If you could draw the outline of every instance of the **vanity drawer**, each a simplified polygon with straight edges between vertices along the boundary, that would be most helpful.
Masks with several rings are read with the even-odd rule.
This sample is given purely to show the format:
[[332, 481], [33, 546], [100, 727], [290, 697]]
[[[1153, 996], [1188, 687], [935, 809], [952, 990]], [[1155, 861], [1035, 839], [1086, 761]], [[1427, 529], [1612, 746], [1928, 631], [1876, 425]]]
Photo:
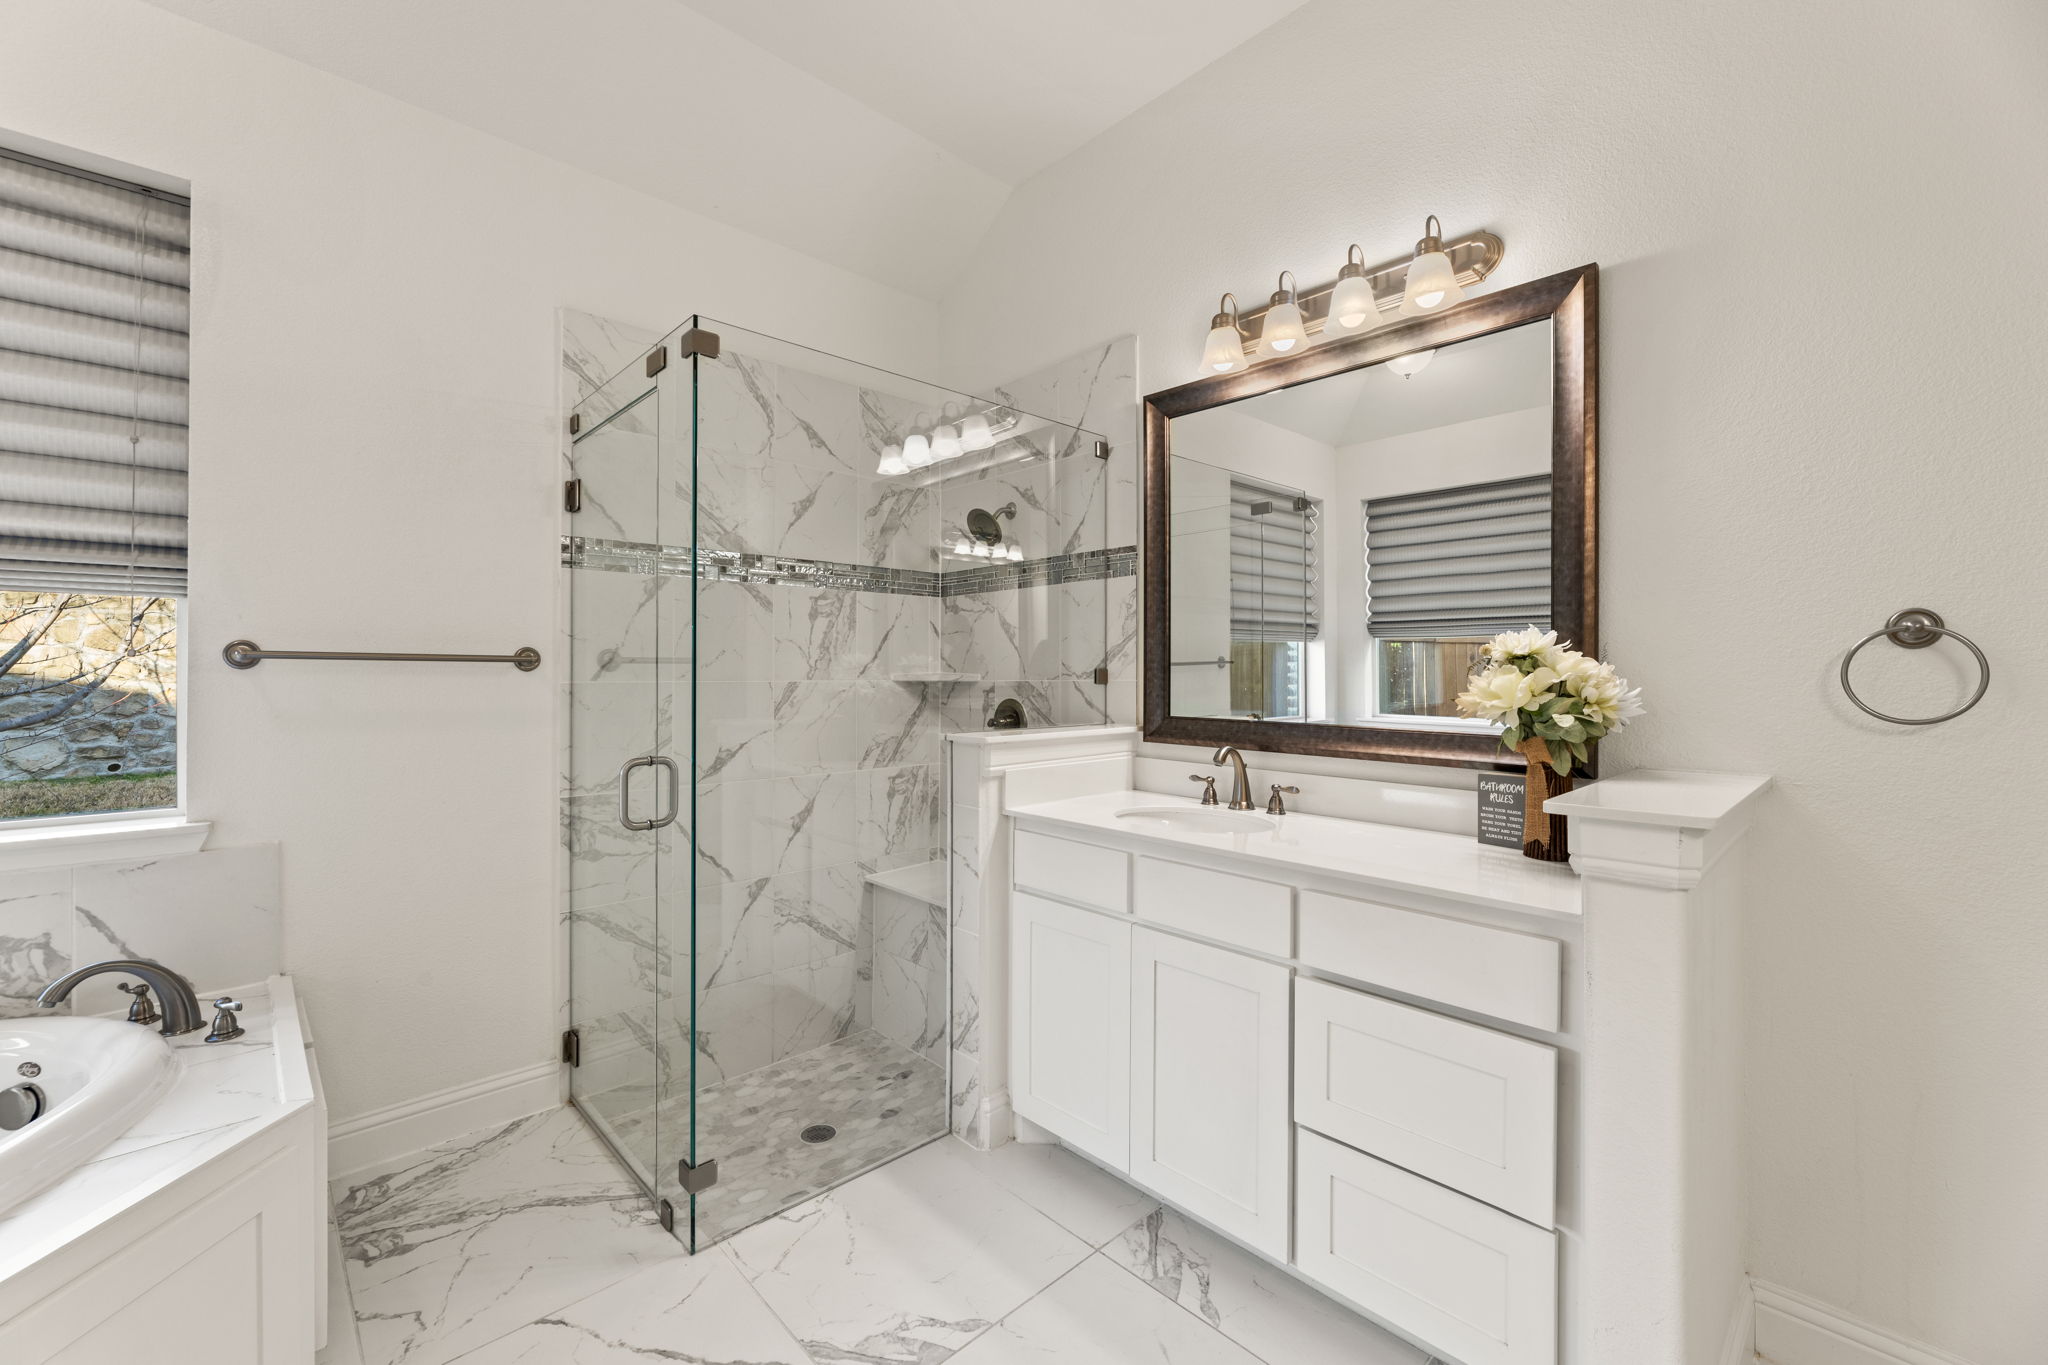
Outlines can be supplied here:
[[1295, 1121], [1545, 1227], [1554, 1222], [1557, 1113], [1557, 1052], [1551, 1047], [1321, 981], [1297, 979], [1294, 1017], [1294, 1113]]
[[1557, 1358], [1557, 1235], [1302, 1129], [1297, 1129], [1296, 1266], [1306, 1275], [1466, 1365], [1555, 1365]]
[[1304, 891], [1301, 898], [1300, 959], [1309, 966], [1547, 1031], [1559, 1031], [1561, 1005], [1561, 945], [1555, 940], [1322, 892]]
[[1147, 856], [1137, 858], [1136, 887], [1137, 917], [1193, 934], [1275, 956], [1290, 956], [1293, 944], [1293, 887]]
[[1017, 887], [1110, 911], [1127, 914], [1130, 908], [1130, 858], [1126, 853], [1021, 829], [1014, 835], [1012, 880]]

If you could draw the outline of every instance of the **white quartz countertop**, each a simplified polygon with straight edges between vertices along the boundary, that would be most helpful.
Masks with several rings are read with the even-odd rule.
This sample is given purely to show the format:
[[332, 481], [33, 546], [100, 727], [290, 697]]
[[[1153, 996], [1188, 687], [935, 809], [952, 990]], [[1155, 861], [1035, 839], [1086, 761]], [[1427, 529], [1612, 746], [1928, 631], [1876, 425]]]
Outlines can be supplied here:
[[1121, 811], [1175, 807], [1196, 809], [1198, 801], [1139, 791], [1120, 791], [1010, 807], [1007, 812], [1018, 822], [1112, 839], [1120, 845], [1196, 849], [1289, 870], [1332, 874], [1376, 886], [1421, 892], [1471, 904], [1577, 918], [1581, 909], [1580, 881], [1568, 866], [1534, 861], [1511, 849], [1481, 845], [1470, 836], [1299, 813], [1273, 817], [1278, 828], [1253, 832], [1203, 833], [1135, 827], [1116, 818]]
[[63, 1180], [0, 1216], [0, 1281], [4, 1281], [283, 1118], [315, 1102], [295, 998], [288, 978], [274, 977], [265, 985], [232, 992], [244, 1004], [242, 1037], [207, 1045], [204, 1029], [170, 1039], [179, 1071], [170, 1091], [121, 1136], [71, 1171]]

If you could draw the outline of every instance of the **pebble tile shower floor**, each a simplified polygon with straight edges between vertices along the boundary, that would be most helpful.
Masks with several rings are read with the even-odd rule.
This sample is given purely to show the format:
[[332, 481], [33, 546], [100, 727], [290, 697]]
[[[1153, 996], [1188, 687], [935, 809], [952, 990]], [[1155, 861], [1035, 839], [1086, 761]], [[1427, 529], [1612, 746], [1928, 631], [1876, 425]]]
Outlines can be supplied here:
[[1425, 1365], [1429, 1357], [1059, 1147], [1014, 1145], [979, 1153], [950, 1138], [933, 1142], [771, 1217], [692, 1257], [655, 1224], [643, 1194], [573, 1110], [559, 1109], [418, 1153], [336, 1182], [335, 1208], [356, 1332], [331, 1341], [322, 1365], [643, 1365], [648, 1359], [764, 1365], [1025, 1365]]

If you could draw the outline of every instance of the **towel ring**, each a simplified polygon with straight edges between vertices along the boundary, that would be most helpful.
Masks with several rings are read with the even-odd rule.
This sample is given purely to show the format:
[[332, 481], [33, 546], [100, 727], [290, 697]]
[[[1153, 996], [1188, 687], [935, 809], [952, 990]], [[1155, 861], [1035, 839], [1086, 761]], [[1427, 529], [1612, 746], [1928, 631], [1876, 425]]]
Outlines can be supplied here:
[[[1840, 682], [1848, 698], [1865, 713], [1893, 724], [1916, 726], [1937, 724], [1959, 717], [1974, 707], [1986, 693], [1990, 678], [1990, 665], [1984, 652], [1966, 636], [1948, 628], [1938, 613], [1922, 608], [1910, 608], [1895, 613], [1882, 628], [1863, 637], [1845, 654], [1840, 670]], [[1850, 667], [1858, 652], [1873, 641], [1886, 637], [1904, 649], [1926, 648], [1942, 637], [1952, 638], [1967, 648], [1975, 658], [1980, 668], [1980, 681], [1973, 695], [1959, 707], [1945, 714], [1926, 718], [1904, 718], [1886, 714], [1865, 703], [1855, 692], [1850, 682]]]

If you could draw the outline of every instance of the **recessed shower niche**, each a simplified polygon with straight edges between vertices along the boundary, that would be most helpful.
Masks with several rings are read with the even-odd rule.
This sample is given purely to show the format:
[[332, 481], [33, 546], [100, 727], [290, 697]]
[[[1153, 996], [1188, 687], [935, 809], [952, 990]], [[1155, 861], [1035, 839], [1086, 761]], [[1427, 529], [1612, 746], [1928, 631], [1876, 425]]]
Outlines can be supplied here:
[[942, 735], [986, 726], [998, 700], [1015, 699], [1032, 727], [1102, 723], [1108, 580], [1134, 572], [1131, 549], [1105, 546], [1107, 468], [1095, 434], [713, 321], [694, 317], [591, 386], [572, 410], [571, 477], [581, 484], [564, 543], [572, 637], [564, 825], [568, 864], [572, 1100], [693, 1247], [706, 1245], [947, 1131], [953, 1033]]

